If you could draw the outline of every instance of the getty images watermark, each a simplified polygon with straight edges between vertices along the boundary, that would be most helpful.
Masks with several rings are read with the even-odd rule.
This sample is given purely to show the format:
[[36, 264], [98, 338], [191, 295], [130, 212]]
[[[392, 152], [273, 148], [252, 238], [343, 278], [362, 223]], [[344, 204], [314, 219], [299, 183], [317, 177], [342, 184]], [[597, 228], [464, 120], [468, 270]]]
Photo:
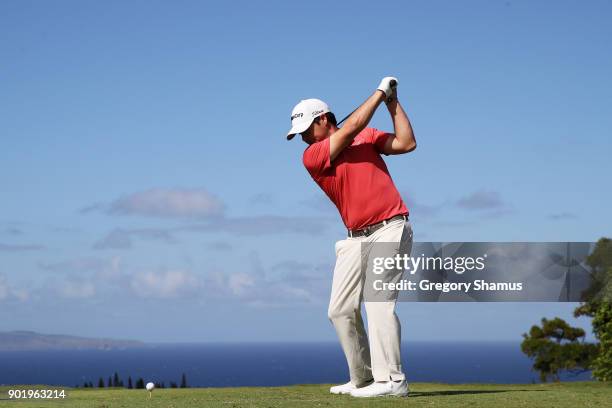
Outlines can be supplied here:
[[573, 242], [569, 243], [415, 243], [408, 249], [398, 249], [398, 243], [362, 243], [362, 267], [365, 268], [364, 301], [446, 301], [450, 302], [467, 301], [530, 301], [553, 302], [577, 302], [582, 300], [582, 293], [592, 285], [592, 273], [584, 261], [594, 248], [594, 243]]
[[[458, 274], [476, 270], [481, 271], [485, 269], [486, 253], [481, 257], [444, 257], [427, 257], [423, 254], [418, 257], [412, 257], [406, 254], [397, 254], [392, 257], [375, 257], [372, 261], [373, 265], [372, 272], [376, 275], [383, 275], [386, 271], [397, 270], [403, 270], [405, 274], [415, 275], [418, 270], [432, 271], [437, 270], [451, 270]], [[432, 282], [426, 279], [422, 279], [417, 282], [411, 280], [403, 279], [398, 282], [387, 282], [383, 279], [374, 279], [373, 288], [378, 291], [385, 290], [405, 290], [412, 291], [421, 290], [425, 291], [436, 290], [445, 293], [453, 291], [463, 291], [467, 293], [471, 290], [522, 290], [522, 282], [488, 282], [479, 279], [472, 282]]]

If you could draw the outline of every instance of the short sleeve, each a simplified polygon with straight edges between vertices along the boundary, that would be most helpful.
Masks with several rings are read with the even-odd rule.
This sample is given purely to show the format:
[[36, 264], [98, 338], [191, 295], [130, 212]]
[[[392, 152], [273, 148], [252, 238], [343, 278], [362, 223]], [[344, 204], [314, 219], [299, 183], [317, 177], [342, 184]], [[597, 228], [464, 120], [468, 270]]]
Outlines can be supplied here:
[[323, 172], [331, 167], [330, 152], [330, 143], [329, 138], [327, 138], [311, 145], [304, 151], [303, 158], [303, 163], [310, 174], [314, 177], [321, 175]]
[[388, 137], [388, 133], [385, 132], [374, 128], [370, 128], [369, 131], [370, 129], [371, 134], [369, 135], [371, 143], [374, 145], [379, 153], [384, 154], [384, 147]]

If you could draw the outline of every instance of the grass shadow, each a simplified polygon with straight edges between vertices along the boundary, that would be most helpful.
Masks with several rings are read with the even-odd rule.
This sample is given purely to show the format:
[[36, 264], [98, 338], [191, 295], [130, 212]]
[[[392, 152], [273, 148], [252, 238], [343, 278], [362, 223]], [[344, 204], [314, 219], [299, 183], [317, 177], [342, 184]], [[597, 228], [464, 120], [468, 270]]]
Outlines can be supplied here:
[[477, 394], [491, 394], [495, 393], [516, 392], [525, 392], [546, 391], [544, 390], [524, 390], [518, 389], [516, 390], [458, 390], [444, 391], [422, 392], [410, 392], [408, 397], [420, 397], [443, 396], [464, 395]]

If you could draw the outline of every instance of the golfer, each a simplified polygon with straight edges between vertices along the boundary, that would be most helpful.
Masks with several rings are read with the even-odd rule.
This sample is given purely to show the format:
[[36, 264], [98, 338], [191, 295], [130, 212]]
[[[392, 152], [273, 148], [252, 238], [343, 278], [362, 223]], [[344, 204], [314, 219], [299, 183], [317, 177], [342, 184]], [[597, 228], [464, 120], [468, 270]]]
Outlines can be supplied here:
[[[356, 397], [371, 397], [387, 395], [404, 396], [408, 395], [408, 386], [401, 366], [400, 347], [401, 328], [395, 309], [396, 291], [391, 301], [369, 301], [363, 297], [366, 271], [362, 267], [368, 260], [369, 253], [361, 248], [383, 242], [388, 250], [386, 256], [392, 257], [398, 254], [410, 254], [413, 236], [412, 229], [408, 219], [408, 210], [393, 182], [386, 165], [381, 156], [407, 153], [416, 149], [416, 144], [411, 125], [397, 98], [397, 78], [385, 77], [375, 92], [351, 114], [343, 126], [338, 129], [335, 117], [326, 103], [317, 99], [302, 100], [294, 107], [291, 117], [292, 127], [287, 136], [288, 141], [298, 133], [308, 145], [303, 154], [303, 164], [313, 179], [336, 206], [347, 229], [348, 237], [336, 243], [336, 257], [328, 315], [335, 328], [349, 367], [350, 382], [330, 388], [332, 394], [349, 394]], [[386, 103], [394, 128], [394, 133], [386, 133], [367, 126], [376, 110], [382, 103]], [[365, 329], [361, 313], [361, 304], [364, 300], [368, 321], [368, 334]]]

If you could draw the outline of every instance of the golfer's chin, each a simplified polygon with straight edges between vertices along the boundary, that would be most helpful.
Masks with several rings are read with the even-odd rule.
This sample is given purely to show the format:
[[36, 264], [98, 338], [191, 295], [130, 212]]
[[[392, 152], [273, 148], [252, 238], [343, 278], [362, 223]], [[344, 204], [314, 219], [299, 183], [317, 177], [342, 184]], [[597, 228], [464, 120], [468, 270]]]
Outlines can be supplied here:
[[302, 139], [305, 143], [310, 144], [312, 144], [324, 140], [329, 137], [329, 135], [314, 137], [316, 136], [306, 136], [302, 135]]

